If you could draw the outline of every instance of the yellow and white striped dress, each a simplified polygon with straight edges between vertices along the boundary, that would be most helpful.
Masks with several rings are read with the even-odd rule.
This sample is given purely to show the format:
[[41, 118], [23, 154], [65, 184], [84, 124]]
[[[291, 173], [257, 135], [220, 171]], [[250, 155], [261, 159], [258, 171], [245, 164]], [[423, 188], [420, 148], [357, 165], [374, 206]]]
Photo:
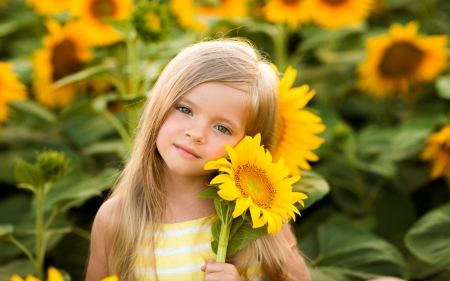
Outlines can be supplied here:
[[[207, 260], [216, 260], [216, 255], [211, 248], [211, 242], [213, 239], [211, 231], [211, 226], [217, 218], [217, 214], [213, 214], [203, 218], [179, 223], [169, 224], [162, 224], [161, 231], [155, 235], [156, 239], [155, 251], [156, 261], [156, 272], [159, 281], [177, 280], [196, 281], [204, 279], [204, 272], [200, 271], [201, 266], [205, 264]], [[147, 267], [150, 266], [148, 257], [150, 254], [148, 249], [145, 244], [141, 244], [135, 266], [136, 276], [139, 281], [154, 281], [154, 269]], [[252, 277], [247, 280], [263, 280], [261, 272], [252, 268], [253, 274], [248, 274]]]

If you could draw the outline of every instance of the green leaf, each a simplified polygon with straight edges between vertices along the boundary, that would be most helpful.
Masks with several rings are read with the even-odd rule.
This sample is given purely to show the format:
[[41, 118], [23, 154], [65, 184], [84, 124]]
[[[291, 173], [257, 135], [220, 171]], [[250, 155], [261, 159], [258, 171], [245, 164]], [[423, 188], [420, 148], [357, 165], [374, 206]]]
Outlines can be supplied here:
[[406, 264], [401, 254], [396, 248], [380, 238], [370, 233], [342, 225], [331, 223], [325, 223], [319, 227], [315, 241], [310, 239], [305, 241], [300, 241], [300, 249], [309, 247], [303, 243], [313, 243], [317, 249], [316, 256], [307, 256], [315, 266], [315, 271], [326, 276], [330, 275], [328, 272], [334, 268], [339, 268], [338, 270], [334, 270], [339, 277], [339, 271], [342, 276], [353, 276], [346, 279], [344, 277], [336, 280], [367, 280], [364, 275], [395, 276], [406, 278], [408, 274]]
[[222, 224], [222, 222], [219, 217], [212, 225], [211, 230], [213, 237], [214, 240], [211, 243], [211, 247], [214, 253], [217, 254], [219, 237]]
[[430, 264], [445, 268], [450, 270], [450, 203], [445, 205], [427, 213], [414, 224], [405, 236], [405, 242], [408, 249], [418, 258]]
[[42, 121], [43, 121], [50, 124], [51, 123], [55, 123], [57, 119], [57, 117], [55, 114], [33, 101], [27, 100], [14, 100], [9, 103], [9, 106], [20, 113], [25, 113], [35, 117]]
[[125, 144], [122, 140], [108, 140], [106, 141], [102, 141], [96, 142], [91, 145], [87, 146], [84, 150], [85, 153], [89, 155], [101, 154], [108, 153], [114, 153], [116, 154], [123, 159], [126, 157], [127, 148]]
[[262, 237], [267, 234], [267, 227], [265, 226], [258, 228], [253, 228], [251, 223], [245, 219], [242, 224], [239, 228], [230, 239], [227, 249], [227, 256], [231, 255], [236, 252], [242, 249], [248, 245], [252, 242]]
[[302, 171], [301, 180], [293, 184], [293, 192], [301, 192], [307, 194], [308, 198], [304, 200], [305, 206], [301, 209], [306, 209], [313, 205], [316, 202], [321, 199], [327, 194], [329, 193], [330, 189], [327, 181], [316, 173], [309, 171]]
[[447, 76], [442, 76], [436, 80], [436, 87], [439, 98], [440, 97], [444, 99], [450, 99], [450, 75], [445, 75]]
[[130, 105], [132, 106], [143, 105], [147, 97], [143, 95], [130, 95], [124, 96], [116, 94], [107, 94], [97, 97], [92, 103], [93, 108], [99, 112], [103, 112], [107, 110], [108, 110], [107, 105], [112, 102], [117, 102], [123, 104], [124, 106], [128, 106]]
[[105, 136], [110, 135], [116, 132], [115, 128], [106, 120], [100, 117], [96, 114], [85, 114], [81, 115], [77, 115], [67, 118], [62, 121], [62, 128], [65, 134], [79, 146], [84, 146], [100, 139]]
[[232, 214], [234, 210], [234, 203], [221, 199], [214, 199], [214, 202], [215, 208], [219, 218], [226, 224], [228, 224], [232, 219]]
[[56, 206], [59, 208], [67, 208], [82, 204], [88, 199], [101, 194], [102, 191], [111, 187], [116, 180], [117, 170], [113, 169], [105, 169], [100, 174], [95, 177], [84, 177], [79, 175], [73, 174], [67, 176], [59, 182], [54, 185], [47, 195], [45, 203], [45, 210], [51, 210]]
[[13, 225], [9, 224], [3, 224], [5, 225], [0, 225], [0, 239], [8, 239], [12, 234], [14, 229]]
[[33, 264], [27, 259], [19, 259], [21, 260], [17, 260], [11, 261], [0, 266], [0, 281], [10, 281], [13, 274], [16, 274], [22, 277], [23, 277], [28, 274], [34, 274], [35, 270]]
[[64, 77], [55, 82], [53, 85], [54, 88], [58, 88], [72, 83], [82, 81], [99, 74], [106, 72], [107, 68], [105, 65], [99, 65], [88, 68], [87, 68], [75, 73]]
[[214, 185], [211, 185], [196, 197], [200, 198], [204, 198], [217, 199], [222, 200], [222, 198], [217, 193], [219, 189], [218, 187]]
[[378, 276], [378, 275], [367, 273], [362, 272], [358, 272], [351, 270], [343, 268], [330, 266], [325, 266], [327, 267], [308, 268], [310, 275], [312, 280], [323, 281], [344, 281], [365, 280], [369, 280], [373, 278]]
[[14, 171], [14, 175], [17, 182], [21, 184], [21, 186], [34, 192], [36, 192], [36, 189], [42, 187], [45, 181], [44, 177], [41, 171], [36, 167], [28, 163], [21, 160], [16, 166]]

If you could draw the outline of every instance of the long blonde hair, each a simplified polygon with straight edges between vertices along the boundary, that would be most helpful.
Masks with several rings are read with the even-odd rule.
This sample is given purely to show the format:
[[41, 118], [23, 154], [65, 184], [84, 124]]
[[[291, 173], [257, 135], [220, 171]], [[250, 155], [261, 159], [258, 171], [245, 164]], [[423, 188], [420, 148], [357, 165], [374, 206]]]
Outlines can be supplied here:
[[[269, 65], [249, 43], [241, 39], [205, 41], [185, 48], [167, 65], [154, 86], [151, 97], [146, 103], [138, 126], [134, 146], [129, 160], [120, 176], [111, 196], [120, 198], [120, 206], [117, 231], [108, 254], [108, 263], [109, 273], [118, 275], [121, 280], [135, 280], [134, 263], [139, 245], [144, 237], [144, 229], [154, 233], [165, 217], [166, 201], [163, 179], [163, 163], [156, 146], [157, 135], [168, 112], [181, 97], [200, 84], [208, 82], [216, 82], [248, 93], [247, 99], [250, 105], [246, 135], [255, 135], [261, 132], [262, 142], [267, 149], [273, 149], [278, 103], [277, 90], [278, 78]], [[250, 265], [251, 257], [256, 258], [272, 280], [281, 280], [288, 261], [287, 253], [280, 247], [280, 243], [286, 243], [281, 235], [266, 235], [234, 255], [227, 261], [234, 264], [242, 274]], [[150, 236], [146, 241], [149, 245], [150, 249], [154, 249], [154, 237]], [[154, 267], [154, 255], [152, 258]]]

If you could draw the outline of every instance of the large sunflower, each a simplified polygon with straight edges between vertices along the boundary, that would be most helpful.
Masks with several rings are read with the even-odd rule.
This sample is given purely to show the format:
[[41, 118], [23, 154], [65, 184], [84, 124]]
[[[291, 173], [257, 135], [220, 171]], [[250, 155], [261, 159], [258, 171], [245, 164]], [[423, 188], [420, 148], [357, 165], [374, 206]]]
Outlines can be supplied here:
[[368, 52], [367, 59], [359, 66], [358, 71], [360, 75], [358, 86], [362, 89], [370, 92], [375, 96], [380, 98], [393, 93], [403, 94], [407, 96], [410, 84], [420, 82], [432, 81], [440, 73], [447, 68], [447, 52], [446, 47], [448, 43], [448, 36], [444, 35], [432, 36], [417, 36], [418, 24], [413, 21], [408, 24], [404, 27], [398, 24], [393, 24], [390, 28], [390, 34], [378, 36], [370, 39], [366, 42], [366, 47]]
[[44, 47], [36, 52], [33, 58], [33, 64], [34, 68], [33, 75], [33, 80], [34, 88], [37, 100], [43, 104], [51, 108], [65, 107], [74, 99], [76, 90], [74, 85], [67, 85], [57, 88], [52, 87], [54, 82], [68, 75], [81, 70], [82, 63], [91, 59], [92, 53], [84, 40], [82, 31], [76, 23], [72, 22], [67, 23], [64, 27], [60, 26], [56, 21], [50, 20], [45, 23], [50, 33], [43, 38], [43, 43]]
[[303, 23], [308, 22], [310, 18], [308, 10], [306, 8], [306, 0], [271, 0], [263, 7], [263, 11], [266, 21], [273, 22], [279, 24], [283, 23], [287, 23], [289, 27], [294, 28], [298, 27]]
[[308, 10], [310, 13], [312, 20], [316, 22], [317, 24], [330, 29], [336, 29], [346, 25], [359, 23], [365, 20], [369, 15], [373, 0], [308, 0]]
[[231, 201], [236, 200], [236, 204], [235, 209], [232, 215], [235, 219], [249, 208], [253, 227], [258, 228], [268, 223], [268, 233], [272, 234], [281, 230], [283, 219], [288, 222], [291, 218], [295, 220], [295, 213], [299, 213], [297, 208], [292, 204], [298, 202], [304, 206], [302, 199], [308, 198], [305, 194], [298, 192], [292, 192], [292, 184], [299, 180], [299, 176], [287, 178], [289, 173], [289, 169], [285, 167], [283, 157], [276, 164], [272, 162], [272, 155], [260, 145], [261, 137], [259, 133], [253, 138], [246, 136], [234, 149], [227, 145], [225, 146], [231, 161], [231, 163], [224, 158], [214, 161], [208, 162], [205, 166], [205, 170], [209, 170], [218, 169], [222, 173], [215, 177], [210, 184], [220, 184], [218, 193], [224, 200]]
[[300, 175], [300, 169], [305, 170], [310, 170], [311, 168], [308, 161], [316, 161], [320, 158], [310, 151], [320, 147], [325, 140], [315, 135], [324, 131], [326, 127], [321, 123], [322, 119], [316, 115], [303, 109], [315, 94], [314, 90], [309, 91], [309, 86], [305, 85], [291, 89], [297, 75], [297, 71], [289, 66], [279, 83], [279, 108], [280, 116], [277, 128], [277, 134], [278, 140], [274, 157], [276, 161], [283, 156], [292, 175]]
[[438, 132], [432, 135], [427, 141], [427, 145], [421, 156], [422, 160], [428, 161], [432, 162], [431, 172], [430, 176], [434, 179], [442, 176], [443, 177], [450, 181], [450, 125], [447, 125]]
[[69, 8], [71, 1], [69, 0], [44, 0], [46, 1], [38, 0], [27, 0], [27, 5], [34, 8], [38, 14], [43, 15], [48, 15], [63, 12], [69, 9]]
[[133, 1], [131, 0], [76, 0], [71, 7], [71, 11], [79, 20], [80, 27], [85, 33], [85, 39], [93, 45], [105, 45], [117, 42], [123, 40], [122, 34], [115, 30], [111, 24], [103, 22], [104, 19], [122, 19], [131, 17]]
[[26, 92], [26, 88], [20, 81], [18, 75], [12, 72], [12, 65], [4, 62], [0, 62], [0, 124], [6, 121], [8, 117], [9, 109], [7, 105], [10, 101], [17, 99], [24, 100], [27, 96]]

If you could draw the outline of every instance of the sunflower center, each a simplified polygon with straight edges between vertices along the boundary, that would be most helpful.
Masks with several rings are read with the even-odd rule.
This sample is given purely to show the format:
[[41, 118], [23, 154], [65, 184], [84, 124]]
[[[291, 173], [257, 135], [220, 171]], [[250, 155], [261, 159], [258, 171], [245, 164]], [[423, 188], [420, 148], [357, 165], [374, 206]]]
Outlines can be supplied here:
[[153, 30], [157, 32], [160, 32], [161, 30], [161, 21], [160, 17], [156, 14], [152, 12], [151, 12], [147, 14], [146, 19], [147, 25]]
[[400, 42], [395, 44], [388, 48], [381, 59], [381, 63], [379, 67], [381, 73], [385, 76], [394, 77], [407, 76], [413, 73], [417, 69], [421, 62], [424, 56], [424, 53], [413, 45], [407, 42]]
[[337, 6], [342, 4], [348, 1], [346, 0], [321, 0], [330, 5]]
[[302, 1], [300, 0], [284, 0], [282, 1], [283, 3], [284, 4], [289, 6], [290, 5], [295, 5], [300, 2]]
[[254, 203], [261, 208], [266, 209], [270, 207], [273, 200], [275, 196], [275, 189], [267, 176], [266, 172], [254, 165], [248, 164], [239, 167], [237, 172], [235, 175], [235, 180], [237, 188], [239, 189], [244, 198], [251, 197]]
[[91, 11], [94, 17], [97, 18], [109, 17], [114, 16], [117, 9], [115, 2], [116, 1], [110, 0], [94, 0], [91, 5]]
[[77, 72], [81, 67], [80, 61], [76, 57], [76, 46], [72, 41], [68, 39], [64, 39], [62, 42], [54, 46], [51, 57], [51, 61], [53, 69], [53, 81], [56, 81], [70, 74]]

